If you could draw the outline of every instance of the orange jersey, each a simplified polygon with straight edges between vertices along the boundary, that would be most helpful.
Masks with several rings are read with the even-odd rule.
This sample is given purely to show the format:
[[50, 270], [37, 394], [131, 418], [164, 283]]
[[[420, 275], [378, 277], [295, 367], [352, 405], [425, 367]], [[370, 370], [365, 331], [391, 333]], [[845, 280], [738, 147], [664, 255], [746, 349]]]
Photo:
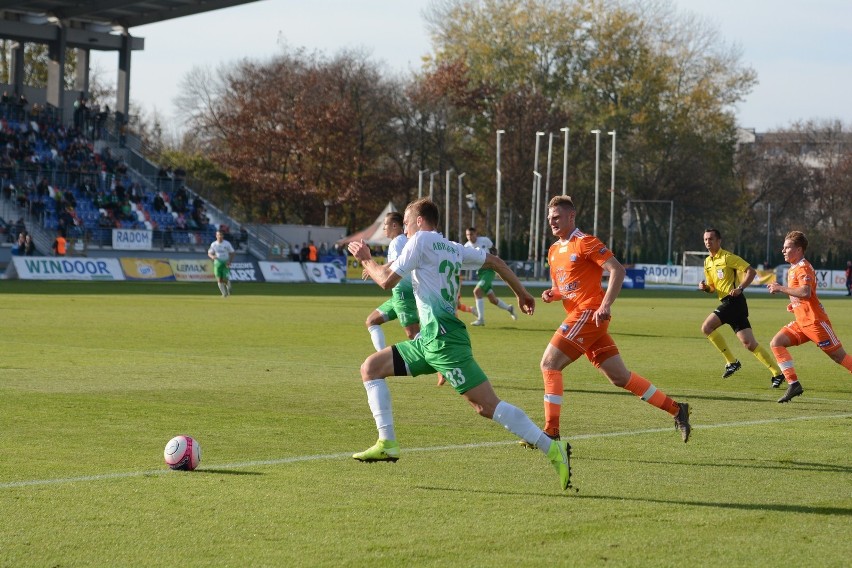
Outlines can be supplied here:
[[815, 272], [810, 262], [803, 258], [789, 269], [787, 286], [791, 288], [798, 288], [806, 285], [810, 286], [811, 292], [809, 298], [801, 298], [790, 296], [790, 308], [799, 324], [805, 326], [814, 324], [821, 321], [828, 322], [829, 318], [817, 296], [817, 284]]
[[582, 233], [579, 229], [575, 229], [566, 240], [559, 240], [549, 248], [548, 257], [553, 288], [562, 297], [564, 310], [569, 314], [583, 310], [598, 310], [605, 294], [601, 284], [604, 263], [613, 257], [613, 253], [595, 236]]

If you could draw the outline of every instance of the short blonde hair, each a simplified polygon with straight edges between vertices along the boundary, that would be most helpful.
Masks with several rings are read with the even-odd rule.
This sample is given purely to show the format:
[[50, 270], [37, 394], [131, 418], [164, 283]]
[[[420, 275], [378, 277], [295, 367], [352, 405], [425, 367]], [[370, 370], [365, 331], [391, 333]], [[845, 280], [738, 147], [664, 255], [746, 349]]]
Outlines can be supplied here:
[[573, 201], [571, 197], [566, 195], [557, 195], [552, 198], [548, 204], [548, 208], [559, 207], [564, 207], [564, 208], [576, 211]]
[[804, 253], [807, 249], [808, 245], [808, 241], [804, 234], [800, 231], [789, 231], [785, 237], [785, 239], [790, 241], [796, 246], [802, 248]]

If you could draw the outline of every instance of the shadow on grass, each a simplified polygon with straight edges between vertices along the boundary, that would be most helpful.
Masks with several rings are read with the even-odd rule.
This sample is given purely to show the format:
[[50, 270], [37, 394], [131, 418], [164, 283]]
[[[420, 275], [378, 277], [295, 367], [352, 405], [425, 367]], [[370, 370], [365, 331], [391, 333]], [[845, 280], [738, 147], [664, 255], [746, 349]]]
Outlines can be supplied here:
[[[728, 395], [697, 395], [693, 394], [685, 395], [676, 395], [667, 391], [668, 395], [686, 402], [694, 400], [732, 401], [743, 402], [767, 402], [767, 399], [756, 395], [739, 394], [735, 393]], [[633, 394], [619, 387], [610, 387], [612, 388], [599, 390], [595, 389], [585, 389], [565, 388], [565, 395], [577, 394], [609, 395], [635, 397]], [[499, 388], [500, 392], [509, 391], [526, 391], [543, 392], [543, 387], [539, 385], [526, 387], [504, 384], [500, 384]]]
[[[834, 507], [815, 507], [800, 505], [776, 504], [735, 503], [723, 502], [646, 498], [617, 495], [589, 495], [581, 494], [579, 487], [574, 491], [565, 493], [565, 495], [577, 499], [616, 501], [622, 502], [626, 501], [644, 503], [675, 505], [754, 511], [774, 511], [786, 513], [796, 513], [835, 516], [852, 516], [852, 508]], [[553, 494], [538, 493], [477, 490], [466, 488], [415, 486], [415, 488], [427, 491], [458, 492], [470, 493], [510, 495], [528, 497], [532, 495], [539, 495], [543, 497], [552, 498]]]
[[261, 472], [251, 471], [243, 471], [231, 469], [226, 469], [206, 468], [204, 469], [197, 469], [194, 473], [214, 474], [233, 475], [258, 475], [256, 476], [265, 475]]
[[[838, 464], [803, 462], [788, 460], [765, 460], [743, 459], [727, 459], [722, 462], [688, 462], [690, 466], [725, 468], [765, 469], [789, 471], [795, 470], [800, 471], [834, 473], [852, 473], [852, 466], [846, 466]], [[655, 465], [686, 465], [681, 461], [662, 461], [658, 460], [626, 459], [584, 457], [583, 461], [620, 462], [633, 464], [640, 463]]]
[[797, 513], [836, 516], [852, 516], [852, 508], [834, 507], [827, 507], [784, 504], [729, 503], [725, 502], [656, 499], [650, 498], [628, 497], [617, 495], [610, 496], [604, 495], [576, 495], [574, 498], [596, 500], [609, 500], [642, 502], [658, 504], [679, 505], [753, 511], [774, 511], [786, 513]]

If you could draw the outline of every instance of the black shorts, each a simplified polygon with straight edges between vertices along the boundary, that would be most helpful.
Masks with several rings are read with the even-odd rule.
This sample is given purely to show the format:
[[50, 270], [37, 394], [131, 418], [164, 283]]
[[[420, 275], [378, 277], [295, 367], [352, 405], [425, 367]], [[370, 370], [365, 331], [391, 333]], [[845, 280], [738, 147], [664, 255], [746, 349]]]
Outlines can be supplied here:
[[742, 330], [752, 328], [748, 319], [748, 306], [744, 295], [742, 294], [735, 297], [730, 295], [723, 298], [720, 305], [712, 312], [717, 315], [723, 324], [730, 325], [736, 334]]

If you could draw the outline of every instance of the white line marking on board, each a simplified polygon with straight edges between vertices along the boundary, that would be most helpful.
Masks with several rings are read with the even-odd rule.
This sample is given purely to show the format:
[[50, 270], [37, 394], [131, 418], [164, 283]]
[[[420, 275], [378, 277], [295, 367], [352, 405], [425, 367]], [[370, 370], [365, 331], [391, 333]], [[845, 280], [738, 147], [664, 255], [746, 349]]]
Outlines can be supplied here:
[[[0, 483], [0, 489], [63, 484], [128, 478], [161, 475], [169, 473], [169, 469], [165, 469], [118, 473], [111, 473], [62, 478], [25, 480]], [[268, 460], [261, 460], [224, 464], [212, 464], [197, 471], [229, 469], [238, 469], [250, 467], [279, 465], [312, 461], [341, 459], [351, 457], [351, 452], [343, 453], [302, 456]], [[754, 420], [694, 426], [693, 430], [742, 427], [800, 421], [852, 418], [852, 413]], [[510, 441], [488, 442], [412, 448], [405, 448], [405, 452], [421, 452], [450, 451], [503, 446], [517, 443], [516, 439]], [[629, 436], [667, 432], [671, 432], [672, 427], [574, 435], [568, 439], [575, 440]]]

